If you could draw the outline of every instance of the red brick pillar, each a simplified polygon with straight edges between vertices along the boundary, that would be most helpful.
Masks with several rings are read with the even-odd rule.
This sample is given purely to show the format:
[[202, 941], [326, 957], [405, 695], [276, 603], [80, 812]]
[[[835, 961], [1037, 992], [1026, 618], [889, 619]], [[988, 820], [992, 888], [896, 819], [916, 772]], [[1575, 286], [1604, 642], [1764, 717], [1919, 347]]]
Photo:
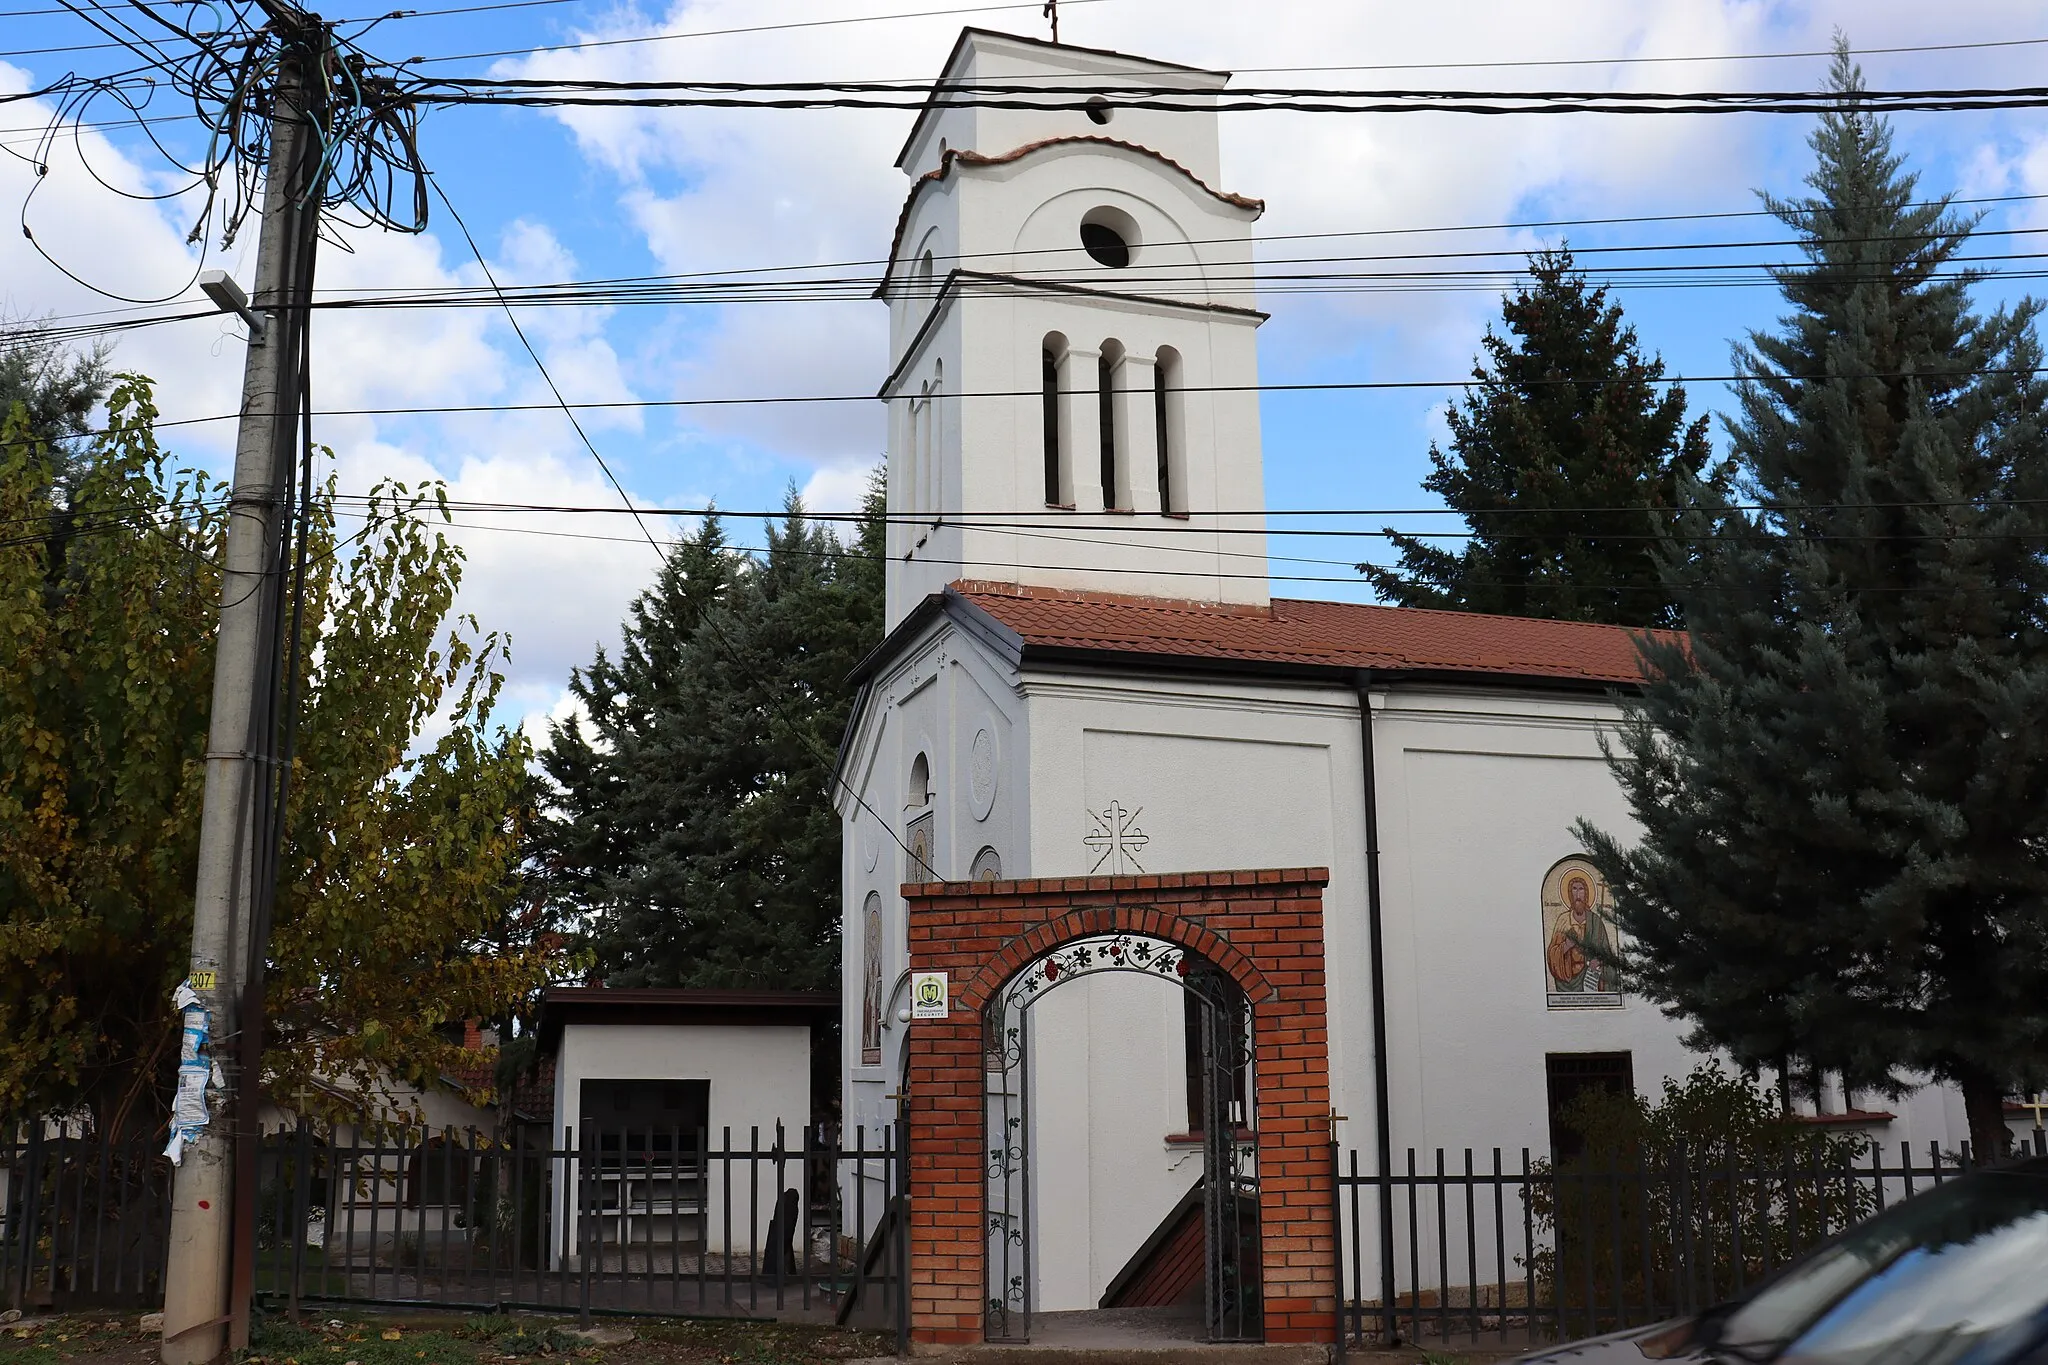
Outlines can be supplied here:
[[1265, 1337], [1270, 1342], [1332, 1342], [1337, 1336], [1337, 1295], [1321, 896], [1327, 869], [1297, 869], [904, 886], [912, 970], [948, 972], [951, 1016], [912, 1023], [908, 1037], [909, 1246], [912, 1337], [922, 1344], [964, 1344], [982, 1341], [986, 1290], [984, 1074], [980, 1008], [1018, 971], [1068, 941], [1120, 931], [1165, 939], [1225, 970], [1244, 991], [1253, 1015]]
[[918, 1021], [909, 1033], [909, 1287], [913, 1338], [922, 1344], [975, 1344], [983, 1340], [984, 1256], [983, 1078], [980, 1018], [956, 1009], [950, 1019]]
[[[1336, 1236], [1330, 1151], [1331, 1122], [1323, 948], [1319, 899], [1275, 902], [1264, 908], [1257, 929], [1229, 935], [1259, 965], [1275, 994], [1254, 1008], [1255, 1080], [1265, 1339], [1269, 1342], [1334, 1342], [1336, 1330]], [[1271, 941], [1243, 944], [1246, 933], [1272, 934]]]

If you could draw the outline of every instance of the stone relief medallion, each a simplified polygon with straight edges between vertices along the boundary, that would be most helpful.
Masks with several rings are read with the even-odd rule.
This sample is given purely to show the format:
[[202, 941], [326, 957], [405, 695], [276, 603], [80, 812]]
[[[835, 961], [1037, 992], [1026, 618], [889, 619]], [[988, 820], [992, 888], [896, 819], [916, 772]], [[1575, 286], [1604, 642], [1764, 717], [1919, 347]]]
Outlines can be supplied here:
[[997, 788], [998, 758], [995, 739], [991, 732], [985, 728], [977, 731], [971, 745], [970, 770], [972, 812], [976, 821], [985, 820], [991, 812]]
[[858, 838], [860, 853], [865, 871], [872, 873], [878, 865], [880, 853], [880, 842], [878, 833], [871, 820], [860, 822]]

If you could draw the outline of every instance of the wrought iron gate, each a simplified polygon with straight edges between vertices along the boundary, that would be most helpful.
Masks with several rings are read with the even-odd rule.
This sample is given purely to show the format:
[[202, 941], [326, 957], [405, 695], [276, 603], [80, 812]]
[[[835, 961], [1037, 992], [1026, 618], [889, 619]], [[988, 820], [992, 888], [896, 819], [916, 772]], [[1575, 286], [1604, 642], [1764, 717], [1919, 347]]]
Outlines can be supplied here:
[[1056, 987], [1077, 978], [1117, 972], [1151, 976], [1180, 986], [1190, 1002], [1190, 1089], [1198, 1089], [1202, 1145], [1203, 1321], [1207, 1337], [1218, 1342], [1262, 1340], [1257, 1170], [1253, 1132], [1251, 1013], [1234, 980], [1207, 960], [1165, 940], [1121, 933], [1073, 940], [1018, 974], [989, 1004], [984, 1016], [986, 1176], [986, 1340], [1012, 1342], [1029, 1341], [1034, 1295], [1031, 1140], [1030, 1010]]

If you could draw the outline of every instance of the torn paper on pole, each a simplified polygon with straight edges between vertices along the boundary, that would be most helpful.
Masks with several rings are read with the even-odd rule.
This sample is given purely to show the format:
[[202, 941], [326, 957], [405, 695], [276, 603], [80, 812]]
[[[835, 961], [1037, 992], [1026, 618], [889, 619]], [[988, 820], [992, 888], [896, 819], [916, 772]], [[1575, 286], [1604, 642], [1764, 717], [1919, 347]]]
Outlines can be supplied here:
[[207, 1096], [208, 1084], [221, 1084], [218, 1070], [206, 1053], [211, 1015], [189, 983], [180, 983], [172, 1000], [183, 1016], [178, 1082], [170, 1123], [170, 1138], [164, 1153], [175, 1166], [181, 1163], [183, 1148], [200, 1136], [210, 1120]]

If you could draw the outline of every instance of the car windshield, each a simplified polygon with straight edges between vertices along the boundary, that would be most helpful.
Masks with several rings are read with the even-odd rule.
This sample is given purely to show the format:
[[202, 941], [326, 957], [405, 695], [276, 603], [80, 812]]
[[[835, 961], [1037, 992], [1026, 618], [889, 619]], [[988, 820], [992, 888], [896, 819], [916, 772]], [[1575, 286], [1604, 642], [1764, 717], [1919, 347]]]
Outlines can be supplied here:
[[1969, 1358], [1994, 1359], [1998, 1343], [2025, 1338], [2040, 1329], [2048, 1312], [2048, 1176], [2011, 1172], [1988, 1172], [1953, 1183], [1871, 1219], [1764, 1288], [1726, 1318], [1714, 1338], [1718, 1350], [1754, 1361], [1772, 1357], [1814, 1365], [1949, 1365]]

